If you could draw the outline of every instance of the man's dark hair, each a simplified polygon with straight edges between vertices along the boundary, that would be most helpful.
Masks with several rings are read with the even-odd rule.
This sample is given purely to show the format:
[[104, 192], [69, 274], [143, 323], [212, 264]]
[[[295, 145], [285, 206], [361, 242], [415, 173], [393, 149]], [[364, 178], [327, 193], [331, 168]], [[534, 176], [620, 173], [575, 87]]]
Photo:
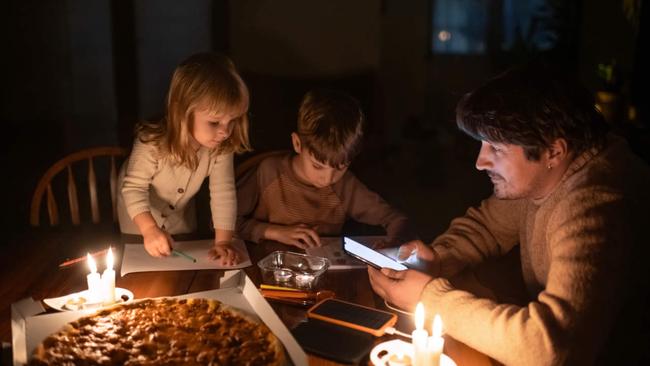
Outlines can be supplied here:
[[473, 138], [496, 143], [516, 144], [523, 147], [527, 159], [536, 161], [540, 159], [542, 151], [547, 148], [556, 138], [564, 138], [567, 142], [569, 151], [575, 155], [593, 147], [600, 148], [604, 146], [607, 132], [609, 127], [596, 108], [592, 94], [575, 78], [548, 64], [536, 61], [522, 66], [515, 67], [492, 79], [480, 87], [462, 97], [456, 109], [456, 119], [458, 127]]

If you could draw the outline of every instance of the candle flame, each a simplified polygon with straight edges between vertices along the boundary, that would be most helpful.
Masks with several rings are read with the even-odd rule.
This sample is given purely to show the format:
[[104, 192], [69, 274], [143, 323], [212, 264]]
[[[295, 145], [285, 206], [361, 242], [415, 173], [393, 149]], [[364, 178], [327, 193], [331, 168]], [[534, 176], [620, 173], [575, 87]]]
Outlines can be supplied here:
[[423, 303], [419, 302], [416, 307], [415, 316], [415, 321], [416, 329], [419, 330], [423, 329], [424, 325], [425, 316]]
[[106, 260], [107, 265], [107, 269], [113, 269], [114, 261], [114, 259], [111, 246], [109, 248]]
[[97, 267], [95, 262], [92, 256], [88, 253], [87, 254], [87, 258], [88, 266], [92, 274], [97, 272]]
[[432, 328], [432, 336], [438, 338], [436, 337], [441, 337], [442, 333], [442, 328], [443, 326], [441, 318], [438, 313], [437, 315], [436, 313], [433, 323]]

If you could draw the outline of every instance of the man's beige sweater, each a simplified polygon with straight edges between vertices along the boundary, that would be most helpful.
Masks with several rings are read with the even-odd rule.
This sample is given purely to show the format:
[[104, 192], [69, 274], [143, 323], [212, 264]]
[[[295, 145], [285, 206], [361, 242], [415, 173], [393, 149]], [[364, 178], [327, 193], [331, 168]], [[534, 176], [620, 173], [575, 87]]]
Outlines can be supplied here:
[[[430, 314], [439, 313], [449, 335], [507, 365], [571, 365], [594, 364], [602, 356], [610, 337], [616, 336], [612, 330], [632, 292], [637, 290], [633, 284], [634, 257], [639, 245], [650, 242], [639, 235], [648, 216], [650, 181], [649, 168], [631, 153], [625, 142], [618, 138], [610, 137], [608, 147], [600, 151], [587, 151], [573, 161], [558, 187], [545, 198], [538, 200], [500, 200], [492, 197], [482, 202], [479, 208], [470, 208], [464, 217], [453, 220], [449, 229], [432, 243], [440, 261], [440, 277], [430, 282], [423, 291], [422, 299]], [[519, 243], [522, 273], [530, 298], [526, 307], [495, 302], [455, 288], [446, 280], [466, 267], [478, 264], [490, 257], [502, 256]]]

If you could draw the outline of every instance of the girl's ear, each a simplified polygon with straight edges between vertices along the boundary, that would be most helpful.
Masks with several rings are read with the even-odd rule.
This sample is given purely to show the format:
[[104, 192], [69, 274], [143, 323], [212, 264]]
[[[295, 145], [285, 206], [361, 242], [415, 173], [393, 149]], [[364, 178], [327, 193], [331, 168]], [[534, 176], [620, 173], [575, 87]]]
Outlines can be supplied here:
[[300, 154], [302, 149], [300, 137], [296, 134], [298, 133], [293, 132], [291, 135], [292, 140], [292, 144], [295, 152], [298, 154]]

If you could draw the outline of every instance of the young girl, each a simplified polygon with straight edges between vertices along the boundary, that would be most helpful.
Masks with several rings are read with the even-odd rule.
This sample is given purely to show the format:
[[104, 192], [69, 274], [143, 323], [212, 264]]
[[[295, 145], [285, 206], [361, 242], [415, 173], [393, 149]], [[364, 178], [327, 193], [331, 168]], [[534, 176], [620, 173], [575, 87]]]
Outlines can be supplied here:
[[231, 243], [236, 221], [236, 195], [233, 170], [233, 153], [240, 153], [249, 150], [247, 112], [249, 104], [249, 91], [231, 61], [226, 57], [209, 53], [192, 55], [177, 67], [173, 75], [167, 99], [166, 116], [159, 124], [141, 123], [136, 128], [136, 137], [131, 155], [122, 167], [119, 183], [121, 193], [118, 198], [119, 223], [122, 233], [143, 235], [146, 252], [155, 257], [168, 256], [171, 252], [173, 241], [170, 234], [188, 233], [196, 230], [196, 216], [193, 197], [199, 190], [205, 177], [209, 177], [210, 204], [215, 234], [214, 246], [208, 254], [223, 265], [235, 265], [240, 259]]

